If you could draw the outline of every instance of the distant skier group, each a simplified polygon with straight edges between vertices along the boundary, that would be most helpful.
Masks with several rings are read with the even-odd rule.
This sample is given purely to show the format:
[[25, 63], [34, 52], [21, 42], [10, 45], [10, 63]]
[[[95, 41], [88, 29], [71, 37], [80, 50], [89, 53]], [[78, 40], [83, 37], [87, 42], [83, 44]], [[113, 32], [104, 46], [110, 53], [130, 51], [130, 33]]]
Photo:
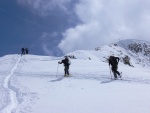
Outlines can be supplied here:
[[[120, 57], [111, 56], [108, 58], [109, 68], [111, 64], [111, 70], [113, 73], [115, 81], [118, 77], [118, 75], [121, 79], [122, 75], [122, 71], [121, 74], [118, 70], [118, 64], [120, 59], [118, 58]], [[65, 56], [65, 58], [61, 61], [58, 62], [58, 64], [64, 64], [64, 76], [69, 76], [70, 75], [69, 72], [69, 67], [71, 63], [68, 57], [69, 56]]]
[[21, 55], [24, 55], [29, 53], [29, 52], [28, 48], [22, 48], [21, 51], [22, 52]]

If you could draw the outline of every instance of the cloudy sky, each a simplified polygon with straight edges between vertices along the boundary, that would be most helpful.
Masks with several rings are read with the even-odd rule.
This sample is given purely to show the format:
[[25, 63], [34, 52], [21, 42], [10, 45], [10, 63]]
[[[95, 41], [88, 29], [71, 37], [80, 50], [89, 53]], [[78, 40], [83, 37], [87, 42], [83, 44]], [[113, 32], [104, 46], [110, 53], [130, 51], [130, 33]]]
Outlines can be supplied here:
[[69, 52], [80, 49], [94, 49], [95, 47], [117, 41], [121, 39], [140, 39], [150, 41], [150, 0], [0, 0], [0, 56], [8, 54], [21, 53], [20, 49], [23, 47], [29, 48], [29, 53], [34, 54], [43, 55], [47, 55], [60, 56]]

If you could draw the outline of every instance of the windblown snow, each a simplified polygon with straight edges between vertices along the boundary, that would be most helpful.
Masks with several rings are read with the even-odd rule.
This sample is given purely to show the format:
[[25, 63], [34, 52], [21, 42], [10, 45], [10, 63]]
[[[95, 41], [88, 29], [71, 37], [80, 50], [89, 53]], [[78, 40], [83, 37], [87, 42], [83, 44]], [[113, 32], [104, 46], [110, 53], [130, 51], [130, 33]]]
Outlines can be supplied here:
[[[143, 55], [145, 50], [136, 52], [135, 53], [134, 49], [128, 48], [131, 43], [127, 43], [127, 41], [123, 41], [116, 44], [105, 45], [105, 46], [96, 48], [96, 50], [80, 50], [72, 52], [67, 54], [70, 58], [71, 63], [70, 68], [71, 77], [64, 77], [64, 69], [63, 65], [57, 63], [64, 58], [62, 57], [41, 56], [33, 55], [25, 55], [21, 56], [16, 54], [12, 55], [7, 55], [0, 58], [0, 113], [150, 113], [150, 71], [148, 55]], [[123, 73], [122, 80], [114, 80], [110, 78], [113, 77], [108, 64], [107, 59], [110, 55], [114, 55], [120, 57], [119, 67], [118, 70]], [[130, 59], [131, 66], [124, 64], [122, 58], [127, 55], [128, 55]], [[144, 42], [140, 42], [141, 46], [137, 47], [143, 47]], [[137, 46], [140, 41], [137, 42]]]

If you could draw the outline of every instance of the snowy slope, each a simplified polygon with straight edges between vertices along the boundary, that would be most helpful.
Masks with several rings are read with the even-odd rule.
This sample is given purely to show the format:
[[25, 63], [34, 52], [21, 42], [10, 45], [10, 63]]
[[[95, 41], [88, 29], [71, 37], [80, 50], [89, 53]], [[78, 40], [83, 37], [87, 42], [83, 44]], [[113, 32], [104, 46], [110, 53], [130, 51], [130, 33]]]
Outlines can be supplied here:
[[[8, 55], [0, 58], [0, 113], [149, 113], [150, 111], [150, 74], [149, 66], [142, 67], [144, 66], [137, 63], [136, 59], [124, 48], [122, 48], [113, 44], [102, 46], [99, 51], [91, 50], [79, 50], [66, 55], [73, 55], [77, 58], [75, 59], [70, 58], [71, 62], [70, 70], [71, 76], [63, 78], [64, 71], [63, 73], [64, 68], [63, 65], [58, 65], [58, 61], [62, 60], [64, 58], [62, 57], [39, 56], [33, 55], [26, 55], [21, 57], [20, 55]], [[132, 64], [135, 66], [131, 67], [121, 62], [119, 64], [119, 71], [123, 71], [123, 80], [111, 80], [111, 74], [106, 58], [113, 54], [121, 58], [125, 55], [130, 55]]]

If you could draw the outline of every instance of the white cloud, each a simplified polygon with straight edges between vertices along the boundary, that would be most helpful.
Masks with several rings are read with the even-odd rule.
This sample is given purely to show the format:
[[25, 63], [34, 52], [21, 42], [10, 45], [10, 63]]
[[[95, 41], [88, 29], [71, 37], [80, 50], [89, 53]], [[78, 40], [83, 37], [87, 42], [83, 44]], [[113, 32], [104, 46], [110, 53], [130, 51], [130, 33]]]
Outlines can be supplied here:
[[148, 0], [79, 0], [78, 5], [77, 3], [74, 9], [81, 23], [72, 28], [67, 29], [63, 34], [63, 39], [59, 45], [59, 48], [65, 53], [66, 53], [79, 49], [94, 49], [96, 46], [108, 43], [109, 42], [115, 41], [119, 39], [132, 38], [150, 40], [150, 31], [149, 33], [150, 25], [150, 1]]
[[62, 10], [67, 13], [67, 9], [66, 6], [73, 0], [17, 0], [19, 4], [24, 5], [29, 7], [33, 10], [34, 14], [35, 12], [40, 15], [42, 16], [46, 16], [50, 14], [52, 10], [56, 8], [60, 8]]
[[[45, 54], [50, 55], [54, 55], [55, 51], [54, 50], [56, 49], [54, 45], [55, 45], [55, 41], [57, 41], [56, 37], [59, 35], [55, 32], [51, 33], [51, 34], [44, 32], [41, 37], [40, 39], [41, 45], [42, 48]], [[54, 43], [51, 43], [52, 42]]]

